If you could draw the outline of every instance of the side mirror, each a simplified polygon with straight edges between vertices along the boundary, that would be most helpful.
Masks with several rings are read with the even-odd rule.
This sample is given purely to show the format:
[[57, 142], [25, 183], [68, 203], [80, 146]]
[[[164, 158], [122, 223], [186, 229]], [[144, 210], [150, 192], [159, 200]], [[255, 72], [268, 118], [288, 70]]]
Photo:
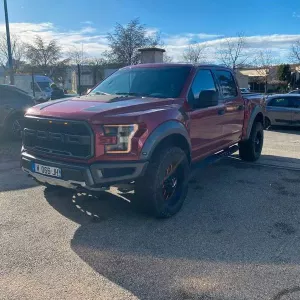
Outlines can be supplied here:
[[218, 104], [218, 95], [217, 91], [213, 90], [204, 90], [200, 92], [198, 102], [196, 105], [197, 108], [205, 108], [215, 106], [219, 105]]

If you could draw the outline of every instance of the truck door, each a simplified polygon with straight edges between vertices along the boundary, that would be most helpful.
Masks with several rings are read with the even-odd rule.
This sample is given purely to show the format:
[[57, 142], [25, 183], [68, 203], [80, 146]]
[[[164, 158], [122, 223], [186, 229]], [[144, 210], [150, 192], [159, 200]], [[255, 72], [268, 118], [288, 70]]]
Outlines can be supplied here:
[[290, 97], [279, 96], [273, 98], [268, 102], [267, 107], [267, 116], [270, 120], [272, 125], [291, 125], [293, 117], [294, 111], [298, 110], [294, 108], [294, 104], [292, 98]]
[[[223, 126], [225, 114], [225, 109], [224, 102], [219, 102], [218, 95], [218, 90], [213, 76], [211, 70], [202, 68], [200, 68], [197, 73], [194, 79], [188, 95], [188, 100], [189, 104], [192, 109], [189, 113], [190, 119], [190, 133], [192, 148], [192, 158], [194, 161], [202, 158], [210, 154], [212, 154], [222, 149], [224, 145], [223, 132]], [[201, 95], [209, 95], [214, 92], [216, 96], [216, 104], [208, 106], [205, 105], [206, 99]]]
[[244, 100], [238, 91], [236, 82], [232, 74], [229, 70], [216, 69], [214, 72], [220, 88], [220, 101], [223, 101], [225, 108], [225, 113], [222, 122], [225, 144], [231, 145], [237, 143], [240, 139], [242, 134], [244, 119], [244, 111], [245, 109], [244, 104]]
[[300, 96], [298, 97], [294, 97], [292, 98], [294, 109], [293, 107], [292, 118], [292, 124], [295, 126], [300, 126]]

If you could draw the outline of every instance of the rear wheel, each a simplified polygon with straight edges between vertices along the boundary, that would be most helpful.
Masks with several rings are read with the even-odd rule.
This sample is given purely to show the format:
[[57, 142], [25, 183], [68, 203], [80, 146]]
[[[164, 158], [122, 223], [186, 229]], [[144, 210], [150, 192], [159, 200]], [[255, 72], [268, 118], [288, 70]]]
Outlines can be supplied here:
[[187, 195], [189, 174], [190, 169], [188, 160], [184, 151], [177, 147], [163, 149], [158, 153], [155, 156], [151, 162], [150, 162], [145, 175], [141, 178], [137, 180], [135, 188], [135, 196], [132, 200], [132, 204], [138, 209], [151, 214], [159, 218], [167, 218], [177, 213], [180, 209]]
[[249, 139], [245, 141], [239, 143], [239, 154], [241, 159], [247, 161], [254, 161], [258, 160], [261, 155], [263, 144], [264, 137], [264, 133], [263, 126], [261, 122], [255, 122], [252, 127]]

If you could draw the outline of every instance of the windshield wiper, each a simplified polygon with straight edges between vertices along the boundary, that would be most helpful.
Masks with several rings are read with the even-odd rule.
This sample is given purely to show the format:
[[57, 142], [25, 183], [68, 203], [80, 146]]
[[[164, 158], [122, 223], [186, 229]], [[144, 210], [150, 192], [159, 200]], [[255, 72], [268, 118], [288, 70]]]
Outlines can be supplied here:
[[92, 92], [87, 95], [89, 95], [93, 96], [94, 95], [112, 95], [104, 92], [98, 91], [95, 92]]

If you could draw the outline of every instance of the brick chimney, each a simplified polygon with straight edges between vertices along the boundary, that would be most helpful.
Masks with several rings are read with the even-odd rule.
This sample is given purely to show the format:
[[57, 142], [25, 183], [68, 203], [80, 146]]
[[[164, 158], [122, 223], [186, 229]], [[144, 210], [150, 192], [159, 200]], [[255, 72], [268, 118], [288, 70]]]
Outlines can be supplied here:
[[138, 50], [141, 52], [141, 62], [142, 64], [149, 63], [163, 63], [163, 54], [165, 51], [165, 49], [158, 48], [154, 47], [151, 47], [147, 48], [142, 48]]

